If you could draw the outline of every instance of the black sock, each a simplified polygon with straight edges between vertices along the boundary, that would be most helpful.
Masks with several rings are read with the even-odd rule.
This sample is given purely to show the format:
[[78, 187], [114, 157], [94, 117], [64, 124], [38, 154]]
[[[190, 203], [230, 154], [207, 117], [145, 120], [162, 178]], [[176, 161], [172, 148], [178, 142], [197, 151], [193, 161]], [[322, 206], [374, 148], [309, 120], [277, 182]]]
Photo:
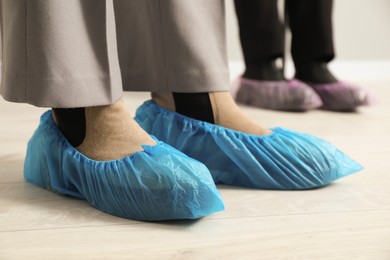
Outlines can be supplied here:
[[212, 107], [209, 95], [207, 92], [201, 93], [179, 93], [173, 92], [173, 96], [175, 104], [176, 112], [189, 117], [199, 120], [211, 123], [214, 123], [214, 119]]
[[55, 115], [58, 127], [70, 143], [72, 146], [76, 147], [82, 144], [86, 134], [86, 125], [85, 112], [85, 108], [72, 108], [68, 109], [60, 108], [52, 108]]
[[273, 81], [278, 81], [285, 80], [285, 78], [283, 74], [283, 70], [277, 66], [276, 61], [276, 59], [263, 59], [265, 60], [256, 61], [256, 63], [254, 64], [246, 64], [246, 69], [243, 75], [243, 77], [250, 79], [258, 80]]
[[309, 62], [301, 64], [296, 64], [296, 72], [295, 77], [300, 80], [313, 83], [332, 83], [337, 82], [337, 80], [333, 74], [332, 74], [328, 68], [327, 63], [328, 62], [318, 61], [312, 61], [314, 62]]

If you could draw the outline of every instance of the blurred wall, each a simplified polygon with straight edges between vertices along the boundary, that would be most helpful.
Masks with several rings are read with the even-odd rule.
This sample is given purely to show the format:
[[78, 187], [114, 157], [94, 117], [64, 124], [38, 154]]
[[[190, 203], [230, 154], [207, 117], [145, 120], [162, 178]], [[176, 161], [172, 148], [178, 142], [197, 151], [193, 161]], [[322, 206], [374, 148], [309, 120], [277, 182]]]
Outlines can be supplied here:
[[[390, 60], [390, 0], [335, 0], [333, 16], [336, 53], [337, 60], [382, 60], [386, 59]], [[238, 36], [238, 31], [236, 18], [234, 10], [233, 0], [226, 0], [227, 28], [227, 35], [229, 58], [231, 60], [237, 60], [242, 59], [241, 49]], [[245, 2], [251, 0], [241, 0]]]

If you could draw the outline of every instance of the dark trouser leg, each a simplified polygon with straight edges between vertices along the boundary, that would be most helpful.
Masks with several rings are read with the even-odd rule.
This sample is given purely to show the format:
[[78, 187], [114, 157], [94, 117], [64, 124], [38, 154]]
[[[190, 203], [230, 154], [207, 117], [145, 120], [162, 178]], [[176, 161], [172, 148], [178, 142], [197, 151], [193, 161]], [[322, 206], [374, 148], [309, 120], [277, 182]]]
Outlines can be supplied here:
[[235, 0], [235, 5], [238, 21], [240, 34], [240, 38], [246, 66], [246, 70], [244, 76], [252, 79], [275, 80], [283, 79], [281, 72], [276, 68], [275, 59], [284, 55], [284, 27], [278, 16], [277, 1], [273, 0], [253, 0], [249, 1]]
[[292, 34], [292, 44], [291, 49], [292, 55], [296, 69], [298, 78], [307, 81], [322, 83], [336, 81], [327, 68], [327, 63], [335, 57], [333, 41], [332, 14], [333, 0], [286, 0], [286, 6], [290, 27]]

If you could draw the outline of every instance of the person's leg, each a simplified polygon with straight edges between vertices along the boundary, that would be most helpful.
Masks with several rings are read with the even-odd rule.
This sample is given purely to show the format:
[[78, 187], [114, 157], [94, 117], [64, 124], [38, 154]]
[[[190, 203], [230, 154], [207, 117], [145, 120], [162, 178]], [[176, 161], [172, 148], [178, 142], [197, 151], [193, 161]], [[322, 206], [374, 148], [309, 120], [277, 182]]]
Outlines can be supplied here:
[[[1, 95], [9, 101], [30, 103], [37, 106], [54, 108], [42, 115], [39, 125], [28, 143], [24, 167], [24, 176], [27, 181], [61, 194], [88, 200], [94, 207], [111, 214], [132, 219], [149, 220], [188, 219], [199, 218], [223, 209], [223, 203], [207, 167], [146, 133], [134, 120], [121, 101], [122, 91], [121, 71], [137, 71], [138, 66], [120, 68], [115, 23], [116, 15], [131, 15], [141, 13], [146, 16], [154, 16], [153, 11], [142, 6], [143, 1], [131, 1], [139, 4], [138, 8], [115, 12], [113, 0], [53, 0], [49, 1], [1, 0], [0, 7], [3, 49]], [[130, 31], [124, 41], [136, 41], [137, 37]], [[149, 30], [144, 24], [135, 24], [142, 30]], [[151, 65], [150, 71], [160, 67]], [[156, 5], [156, 1], [149, 1], [150, 5]], [[128, 55], [138, 51], [134, 49]], [[142, 77], [148, 79], [147, 73]]]
[[[323, 140], [282, 129], [271, 131], [260, 126], [243, 115], [227, 92], [228, 80], [223, 18], [223, 1], [133, 1], [117, 0], [114, 7], [136, 2], [140, 5], [117, 13], [115, 7], [115, 16], [133, 16], [141, 18], [135, 29], [139, 33], [117, 30], [117, 34], [127, 33], [127, 38], [118, 37], [118, 53], [120, 57], [130, 56], [137, 66], [126, 66], [126, 59], [119, 62], [125, 86], [132, 86], [127, 90], [153, 90], [156, 102], [150, 101], [138, 109], [137, 120], [152, 134], [167, 138], [179, 149], [187, 151], [190, 156], [209, 164], [216, 182], [220, 182], [222, 177], [227, 184], [248, 186], [260, 188], [299, 189], [323, 185], [358, 170], [359, 165]], [[198, 218], [223, 209], [223, 205], [210, 176], [203, 164], [186, 156], [162, 142], [152, 145], [143, 146], [144, 151], [116, 160], [105, 162], [88, 159], [71, 146], [58, 129], [49, 111], [42, 116], [40, 125], [29, 142], [25, 164], [25, 176], [27, 180], [61, 193], [87, 199], [92, 205], [112, 214], [141, 219]], [[55, 30], [57, 18], [65, 19], [60, 24], [79, 24], [99, 23], [101, 16], [105, 17], [103, 26], [93, 25], [98, 31], [113, 32], [105, 27], [109, 23], [107, 12], [112, 12], [111, 1], [104, 1], [105, 11], [101, 15], [81, 16], [82, 19], [68, 20], [67, 15], [77, 14], [81, 4], [89, 3], [88, 11], [95, 11], [97, 1], [54, 1], [23, 1], [28, 8], [32, 2], [46, 11], [25, 12], [30, 19], [32, 14], [57, 14], [49, 18], [47, 33], [52, 34], [47, 40], [58, 40], [44, 49], [38, 45], [36, 50], [44, 54], [65, 52], [75, 47], [67, 36], [73, 32], [62, 34], [61, 26]], [[90, 113], [85, 109], [87, 141], [89, 123], [87, 118], [91, 118], [93, 140], [110, 143], [112, 138], [127, 144], [127, 140], [104, 134], [105, 124], [112, 126], [111, 121], [129, 127], [126, 113], [122, 113], [122, 106], [120, 102], [93, 108]], [[175, 113], [176, 100], [173, 93], [207, 93], [208, 102], [201, 103], [212, 109], [215, 125]], [[103, 34], [103, 58], [106, 63], [93, 63], [93, 76], [98, 75], [104, 79], [119, 65], [109, 58], [110, 34]], [[61, 59], [54, 56], [46, 70], [40, 70], [36, 77], [45, 77], [55, 70], [54, 79], [61, 79]], [[122, 47], [133, 37], [137, 39], [138, 48], [129, 49]], [[96, 43], [87, 39], [85, 53], [94, 52], [98, 39]], [[54, 94], [61, 103], [61, 93], [67, 98], [65, 89], [57, 89]], [[79, 35], [94, 37], [87, 30]], [[192, 110], [198, 110], [202, 105], [197, 102]], [[142, 32], [146, 29], [150, 36], [144, 38]], [[150, 37], [158, 37], [160, 41], [150, 41]], [[26, 78], [26, 70], [19, 67], [15, 71], [23, 71]], [[64, 11], [62, 16], [51, 9]], [[69, 11], [66, 5], [76, 3]], [[24, 24], [29, 26], [34, 25], [34, 20]], [[99, 90], [109, 96], [110, 91]], [[149, 20], [150, 29], [143, 21]], [[144, 48], [143, 43], [155, 48]], [[95, 60], [95, 55], [90, 55], [89, 59]], [[92, 87], [89, 93], [93, 99], [93, 91]], [[73, 68], [65, 66], [65, 72]], [[76, 59], [81, 65], [85, 61]], [[49, 103], [53, 107], [57, 107], [56, 103]], [[96, 146], [91, 144], [92, 153]], [[159, 53], [162, 63], [159, 67]], [[106, 149], [118, 149], [114, 146]]]
[[[193, 118], [210, 122], [236, 130], [261, 135], [270, 133], [270, 131], [256, 123], [241, 112], [229, 93], [229, 74], [225, 38], [224, 15], [224, 0], [212, 1], [186, 1], [176, 0], [163, 2], [152, 0], [136, 3], [150, 10], [155, 16], [146, 16], [142, 13], [131, 15], [117, 15], [118, 48], [121, 66], [124, 89], [129, 91], [140, 90], [148, 90], [153, 92], [152, 97], [159, 104], [171, 110]], [[134, 1], [116, 1], [115, 6], [117, 13], [136, 8]], [[137, 41], [125, 41], [129, 34], [137, 35]], [[135, 24], [141, 24], [150, 30], [146, 30]], [[135, 66], [136, 70], [126, 70]]]
[[277, 1], [273, 0], [257, 0], [245, 1], [235, 0], [235, 6], [240, 34], [240, 38], [246, 67], [244, 72], [237, 85], [232, 87], [231, 92], [237, 101], [247, 105], [270, 109], [281, 110], [295, 110], [300, 111], [315, 108], [321, 105], [321, 102], [315, 93], [305, 84], [297, 80], [291, 81], [284, 80], [283, 69], [277, 67], [276, 62], [277, 58], [282, 58], [284, 54], [285, 32], [284, 26], [279, 18], [278, 11]]
[[292, 54], [296, 70], [295, 77], [309, 85], [320, 97], [322, 101], [324, 109], [333, 110], [354, 110], [356, 107], [369, 104], [369, 97], [367, 92], [354, 84], [338, 80], [328, 68], [328, 63], [335, 57], [333, 42], [332, 14], [333, 0], [289, 0], [286, 2], [288, 12], [289, 22], [292, 34]]
[[286, 0], [286, 5], [287, 15], [292, 35], [292, 41], [291, 50], [296, 70], [296, 78], [304, 81], [316, 83], [326, 83], [335, 82], [336, 79], [327, 67], [327, 63], [335, 57], [333, 41], [332, 14], [333, 0]]
[[[157, 11], [161, 15], [159, 21], [149, 20], [153, 24], [161, 25], [163, 34], [157, 35], [155, 41], [150, 41], [149, 37], [139, 37], [139, 50], [142, 54], [144, 44], [162, 43], [164, 47], [162, 58], [162, 71], [166, 73], [164, 80], [159, 83], [163, 92], [153, 89], [153, 100], [147, 101], [137, 109], [136, 119], [143, 128], [163, 141], [205, 164], [210, 170], [215, 182], [257, 188], [280, 189], [294, 189], [320, 186], [360, 169], [358, 165], [327, 142], [309, 135], [301, 134], [280, 128], [269, 130], [252, 121], [241, 112], [227, 91], [228, 84], [223, 1], [187, 1], [177, 0], [164, 2]], [[141, 22], [146, 18], [141, 17]]]
[[[119, 99], [122, 95], [122, 87], [116, 43], [114, 11], [111, 5], [103, 1], [78, 1], [72, 0], [64, 2], [59, 0], [28, 2], [18, 1], [2, 1], [1, 24], [2, 24], [3, 54], [1, 94], [7, 100], [17, 102], [24, 102], [37, 106], [52, 107], [58, 126], [73, 146], [90, 158], [98, 160], [112, 160], [126, 156], [142, 149], [141, 144], [155, 144], [151, 137], [136, 124]], [[93, 19], [97, 15], [103, 19]]]
[[245, 78], [263, 80], [275, 81], [284, 79], [283, 73], [281, 69], [277, 67], [275, 62], [277, 58], [282, 58], [284, 54], [284, 40], [285, 35], [284, 26], [279, 19], [277, 1], [273, 0], [266, 0], [246, 1], [234, 0], [238, 22], [240, 38], [242, 48], [246, 67], [243, 75]]
[[[111, 104], [122, 97], [122, 86], [116, 49], [115, 28], [112, 11], [106, 3], [101, 0], [94, 2], [89, 0], [85, 1], [72, 0], [68, 1], [55, 0], [51, 1], [38, 0], [33, 2], [20, 0], [12, 1], [1, 0], [1, 18], [3, 47], [1, 95], [7, 100], [14, 102], [22, 102], [42, 107], [55, 107], [66, 108], [95, 106]], [[102, 19], [93, 19], [98, 15]], [[89, 8], [94, 3], [94, 9]]]

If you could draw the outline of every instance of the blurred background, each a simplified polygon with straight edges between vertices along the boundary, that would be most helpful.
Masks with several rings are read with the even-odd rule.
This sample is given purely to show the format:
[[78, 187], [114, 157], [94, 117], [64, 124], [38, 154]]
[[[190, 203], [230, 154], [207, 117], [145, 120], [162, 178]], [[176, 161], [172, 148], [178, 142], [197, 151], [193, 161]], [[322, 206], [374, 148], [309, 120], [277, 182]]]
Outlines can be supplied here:
[[[390, 59], [390, 0], [335, 0], [333, 16], [335, 41], [337, 54], [337, 58], [341, 60], [381, 60]], [[238, 29], [232, 0], [226, 1], [227, 13], [227, 35], [229, 56], [231, 60], [241, 60], [242, 58], [238, 35]], [[283, 9], [283, 1], [279, 1], [279, 6]]]
[[[390, 0], [334, 0], [333, 23], [336, 57], [330, 66], [338, 77], [354, 80], [390, 79]], [[237, 69], [233, 69], [234, 72], [241, 69], [242, 54], [239, 41], [237, 21], [235, 13], [233, 0], [226, 0], [227, 34], [228, 49], [229, 59]], [[293, 74], [291, 63], [288, 63], [288, 74]], [[284, 1], [279, 0], [279, 9], [283, 10]], [[289, 36], [287, 33], [286, 43], [286, 47], [289, 51]]]

